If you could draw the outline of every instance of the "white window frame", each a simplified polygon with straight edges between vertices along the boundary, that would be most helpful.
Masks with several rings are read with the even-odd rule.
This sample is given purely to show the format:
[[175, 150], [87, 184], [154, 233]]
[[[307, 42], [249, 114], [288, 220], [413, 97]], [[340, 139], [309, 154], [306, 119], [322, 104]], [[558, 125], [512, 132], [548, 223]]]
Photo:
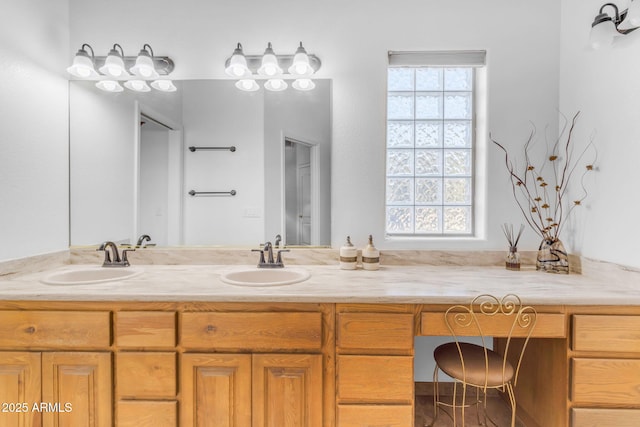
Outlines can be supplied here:
[[[443, 222], [439, 232], [428, 233], [418, 232], [390, 232], [387, 228], [387, 207], [395, 205], [387, 202], [386, 192], [388, 171], [385, 163], [385, 196], [384, 211], [386, 240], [390, 241], [397, 240], [403, 241], [434, 240], [440, 241], [451, 240], [476, 240], [485, 238], [486, 220], [486, 116], [486, 51], [434, 51], [432, 52], [389, 52], [389, 61], [388, 68], [407, 67], [416, 68], [427, 67], [448, 68], [469, 67], [474, 69], [473, 76], [472, 100], [473, 104], [471, 155], [472, 159], [471, 174], [471, 215], [469, 232], [451, 233], [445, 233]], [[385, 141], [385, 160], [389, 150], [394, 148], [388, 146]], [[387, 113], [386, 124], [390, 120]], [[386, 90], [388, 96], [388, 84]]]

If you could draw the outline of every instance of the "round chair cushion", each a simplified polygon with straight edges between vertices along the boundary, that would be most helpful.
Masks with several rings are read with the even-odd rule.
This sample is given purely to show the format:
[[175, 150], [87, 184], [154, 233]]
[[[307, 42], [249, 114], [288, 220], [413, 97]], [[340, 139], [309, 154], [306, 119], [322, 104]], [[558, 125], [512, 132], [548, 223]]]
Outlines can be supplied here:
[[513, 366], [507, 361], [504, 367], [504, 377], [503, 374], [503, 356], [491, 350], [487, 350], [488, 368], [486, 368], [484, 347], [474, 344], [461, 342], [459, 343], [464, 361], [464, 373], [458, 348], [455, 342], [451, 342], [438, 346], [434, 351], [434, 358], [439, 368], [446, 374], [455, 379], [474, 386], [485, 387], [485, 375], [487, 378], [486, 383], [487, 387], [499, 387], [509, 382], [513, 377], [515, 372]]

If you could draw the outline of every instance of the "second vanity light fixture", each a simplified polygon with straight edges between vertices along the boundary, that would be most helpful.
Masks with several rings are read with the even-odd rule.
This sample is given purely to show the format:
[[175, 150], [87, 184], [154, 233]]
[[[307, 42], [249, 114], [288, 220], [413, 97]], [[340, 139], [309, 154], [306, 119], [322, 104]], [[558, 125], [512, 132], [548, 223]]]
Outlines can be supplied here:
[[155, 56], [150, 45], [145, 43], [136, 57], [126, 57], [120, 44], [115, 44], [106, 57], [96, 57], [92, 47], [88, 44], [83, 44], [76, 54], [72, 65], [66, 69], [73, 76], [83, 79], [100, 80], [95, 84], [100, 89], [109, 92], [122, 92], [123, 88], [119, 82], [123, 81], [127, 89], [138, 92], [147, 92], [151, 90], [147, 82], [151, 81], [150, 86], [157, 90], [165, 92], [174, 92], [176, 88], [172, 81], [162, 77], [170, 75], [174, 68], [174, 63], [170, 58], [165, 56], [159, 57]]
[[[614, 37], [627, 34], [639, 28], [640, 28], [640, 0], [631, 0], [629, 7], [621, 12], [614, 3], [606, 3], [600, 9], [592, 24], [589, 41], [590, 46], [594, 49], [598, 49], [612, 44]], [[614, 17], [604, 13], [606, 7], [612, 8], [614, 13]]]
[[321, 61], [317, 56], [307, 53], [301, 42], [294, 55], [276, 55], [270, 42], [263, 55], [245, 55], [241, 43], [238, 43], [231, 57], [226, 60], [225, 67], [225, 72], [228, 76], [238, 79], [235, 85], [238, 89], [245, 91], [257, 91], [260, 87], [256, 80], [265, 80], [264, 89], [271, 91], [282, 91], [288, 88], [287, 79], [295, 79], [291, 85], [295, 90], [307, 91], [316, 88], [310, 77], [321, 67]]

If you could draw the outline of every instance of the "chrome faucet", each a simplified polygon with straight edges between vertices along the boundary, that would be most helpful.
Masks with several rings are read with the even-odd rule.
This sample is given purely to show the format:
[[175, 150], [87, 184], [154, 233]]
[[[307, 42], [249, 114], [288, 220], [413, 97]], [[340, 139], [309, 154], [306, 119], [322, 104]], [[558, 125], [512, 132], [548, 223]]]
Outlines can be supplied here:
[[136, 248], [139, 248], [143, 246], [145, 241], [151, 241], [151, 237], [145, 233], [138, 238], [136, 245]]
[[105, 256], [104, 261], [102, 267], [125, 267], [130, 266], [127, 256], [127, 252], [131, 251], [135, 251], [135, 249], [124, 249], [122, 252], [122, 259], [120, 256], [117, 246], [114, 242], [110, 241], [104, 241], [99, 247], [96, 251], [105, 251]]
[[[289, 250], [278, 250], [276, 259], [274, 262], [273, 250], [273, 246], [271, 242], [266, 242], [261, 249], [253, 249], [252, 252], [260, 252], [260, 257], [258, 265], [258, 268], [280, 268], [284, 267], [281, 254], [283, 252], [289, 252]], [[267, 255], [266, 262], [265, 260], [265, 251]]]

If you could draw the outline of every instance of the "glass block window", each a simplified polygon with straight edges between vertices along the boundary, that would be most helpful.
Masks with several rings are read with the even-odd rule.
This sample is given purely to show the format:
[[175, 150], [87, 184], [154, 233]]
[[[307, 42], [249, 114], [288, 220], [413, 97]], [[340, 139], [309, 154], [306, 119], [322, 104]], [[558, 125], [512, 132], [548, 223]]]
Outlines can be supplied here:
[[416, 66], [390, 66], [388, 70], [386, 169], [386, 233], [391, 235], [473, 235], [474, 115], [474, 67]]

